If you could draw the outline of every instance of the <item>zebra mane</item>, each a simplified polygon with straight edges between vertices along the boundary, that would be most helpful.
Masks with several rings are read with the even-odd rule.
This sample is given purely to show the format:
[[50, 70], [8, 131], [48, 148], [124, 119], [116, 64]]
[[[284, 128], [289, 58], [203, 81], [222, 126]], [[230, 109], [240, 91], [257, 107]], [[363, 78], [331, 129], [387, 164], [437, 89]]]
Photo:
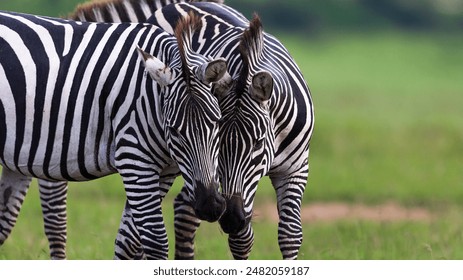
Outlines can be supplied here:
[[225, 1], [223, 0], [192, 0], [188, 1], [189, 0], [185, 1], [179, 1], [182, 2], [208, 2], [220, 4], [224, 4]]
[[133, 7], [145, 7], [150, 8], [153, 13], [157, 6], [156, 4], [161, 0], [91, 0], [81, 4], [79, 4], [74, 11], [68, 15], [67, 19], [78, 20], [85, 19], [85, 21], [91, 22], [95, 22], [99, 21], [96, 14], [111, 14], [112, 11], [116, 11], [120, 15], [126, 14], [124, 4], [128, 4]]
[[188, 53], [191, 52], [192, 40], [193, 34], [202, 27], [202, 21], [200, 16], [192, 11], [190, 11], [187, 15], [179, 19], [176, 25], [175, 29], [174, 34], [177, 40], [180, 56], [182, 64], [183, 76], [185, 77], [188, 87], [190, 87], [190, 74], [188, 66], [190, 64], [188, 61]]
[[237, 82], [237, 93], [241, 94], [245, 92], [247, 84], [247, 80], [250, 73], [250, 67], [256, 64], [258, 60], [262, 53], [264, 45], [263, 32], [263, 26], [259, 16], [256, 14], [254, 14], [253, 18], [250, 22], [249, 26], [243, 33], [240, 41], [239, 48], [243, 65], [242, 69]]
[[[152, 14], [156, 9], [161, 8], [169, 4], [173, 4], [179, 2], [174, 0], [163, 0], [165, 1], [157, 0], [88, 0], [90, 1], [78, 5], [72, 13], [68, 14], [67, 19], [78, 20], [84, 19], [89, 22], [95, 22], [99, 21], [97, 18], [97, 14], [110, 14], [115, 11], [116, 11], [118, 15], [122, 15], [126, 14], [124, 4], [143, 9], [150, 9]], [[224, 0], [186, 0], [181, 2], [211, 2], [220, 4], [224, 4]], [[142, 21], [147, 20], [143, 19]]]

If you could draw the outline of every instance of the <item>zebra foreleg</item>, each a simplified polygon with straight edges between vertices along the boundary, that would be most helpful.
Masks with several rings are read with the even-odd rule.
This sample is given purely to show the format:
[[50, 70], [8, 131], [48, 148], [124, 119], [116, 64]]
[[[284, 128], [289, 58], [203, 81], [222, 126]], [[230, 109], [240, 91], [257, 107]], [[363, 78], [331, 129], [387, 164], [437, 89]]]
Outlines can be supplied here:
[[236, 234], [230, 234], [228, 238], [229, 247], [232, 254], [235, 260], [245, 260], [249, 257], [252, 247], [254, 243], [254, 235], [251, 223], [247, 223], [249, 225], [240, 232]]
[[140, 240], [146, 259], [153, 260], [164, 260], [168, 259], [168, 238], [164, 222], [161, 207], [160, 202], [158, 205], [148, 206], [153, 208], [152, 214], [145, 214], [137, 210], [138, 214], [135, 211], [131, 206], [132, 213], [137, 230], [140, 236]]
[[[123, 180], [127, 201], [126, 206], [130, 208], [130, 212], [137, 231], [140, 237], [139, 239], [142, 245], [143, 250], [146, 255], [147, 259], [168, 259], [168, 239], [162, 213], [159, 185], [159, 173], [153, 172], [151, 166], [139, 166], [135, 170], [131, 165], [127, 164], [127, 166], [118, 166], [117, 169]], [[133, 162], [142, 162], [140, 160], [133, 159]]]
[[188, 201], [188, 197], [187, 188], [183, 187], [181, 192], [177, 196], [174, 201], [174, 217], [175, 239], [175, 259], [180, 260], [188, 260], [194, 259], [194, 241], [195, 235], [197, 230], [200, 225], [201, 220], [197, 218], [195, 212], [193, 208]]
[[[147, 259], [168, 259], [168, 239], [162, 213], [161, 201], [159, 198], [159, 193], [153, 190], [152, 190], [145, 194], [138, 194], [135, 196], [131, 196], [131, 190], [127, 191], [127, 199], [136, 229], [139, 235], [139, 239]], [[137, 196], [147, 197], [146, 201], [141, 201]], [[153, 197], [149, 197], [153, 194]]]
[[67, 213], [66, 209], [67, 203], [67, 181], [54, 182], [40, 179], [38, 181], [43, 216], [45, 233], [49, 242], [50, 255], [51, 259], [66, 259], [67, 222]]
[[[122, 216], [117, 236], [115, 242], [115, 255], [114, 259], [135, 260], [141, 260], [146, 259], [140, 240], [140, 236], [135, 226], [130, 208], [126, 202], [126, 204]], [[161, 199], [162, 201], [178, 175], [178, 169], [165, 169], [160, 180], [160, 193]]]
[[0, 182], [0, 245], [3, 244], [10, 234], [16, 222], [23, 202], [30, 184], [31, 178], [11, 171], [3, 167]]
[[146, 259], [140, 240], [140, 236], [135, 226], [130, 208], [127, 202], [126, 202], [115, 243], [115, 255], [114, 259], [123, 260], [137, 260]]
[[302, 244], [303, 237], [301, 217], [301, 203], [304, 190], [307, 182], [308, 172], [308, 166], [306, 163], [302, 168], [288, 176], [278, 177], [270, 175], [274, 187], [277, 195], [277, 205], [279, 217], [278, 232], [278, 239], [280, 250], [284, 259], [297, 259], [300, 248]]

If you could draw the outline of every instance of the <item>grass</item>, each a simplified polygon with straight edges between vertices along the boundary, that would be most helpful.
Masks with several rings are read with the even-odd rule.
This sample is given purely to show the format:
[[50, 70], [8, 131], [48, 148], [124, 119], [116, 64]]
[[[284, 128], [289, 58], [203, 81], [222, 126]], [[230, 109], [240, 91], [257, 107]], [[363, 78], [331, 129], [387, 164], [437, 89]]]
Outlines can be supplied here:
[[[463, 115], [460, 108], [463, 103], [463, 39], [459, 36], [436, 34], [402, 33], [380, 33], [333, 35], [316, 38], [300, 38], [288, 35], [280, 37], [300, 66], [312, 90], [316, 112], [316, 123], [310, 158], [310, 177], [303, 203], [318, 201], [337, 201], [374, 204], [392, 200], [407, 206], [421, 206], [431, 210], [435, 217], [429, 221], [415, 222], [379, 222], [355, 220], [304, 224], [304, 241], [299, 258], [307, 259], [463, 259]], [[112, 259], [113, 245], [123, 205], [124, 193], [118, 177], [112, 176], [92, 182], [72, 184], [69, 195], [69, 211], [68, 258], [73, 259]], [[10, 237], [0, 249], [0, 259], [48, 259], [48, 247], [43, 231], [37, 189], [34, 185], [28, 194], [17, 225]], [[197, 235], [197, 258], [202, 259], [232, 259], [226, 245], [226, 235], [221, 233], [218, 224], [203, 223]], [[256, 240], [251, 259], [281, 259], [277, 243], [277, 226], [274, 221], [260, 220], [254, 223]], [[171, 201], [181, 182], [164, 202], [165, 216], [170, 241], [170, 256], [173, 256], [173, 246]], [[265, 177], [259, 185], [256, 207], [274, 198], [274, 191]]]
[[[353, 220], [334, 222], [317, 222], [304, 225], [304, 240], [299, 259], [463, 259], [463, 220], [462, 207], [455, 205], [434, 211], [437, 217], [429, 221], [417, 222], [402, 221], [398, 222], [380, 222]], [[123, 203], [123, 192], [114, 197], [115, 191], [103, 186], [77, 186], [73, 184], [70, 189], [69, 214], [68, 259], [111, 259], [113, 255], [113, 243], [119, 223], [119, 218]], [[37, 187], [33, 185], [27, 197], [17, 224], [8, 240], [0, 249], [0, 259], [48, 259], [48, 245], [43, 233]], [[217, 223], [212, 224], [203, 222], [197, 234], [196, 253], [198, 259], [233, 259], [226, 246], [227, 236], [221, 232]], [[250, 259], [267, 260], [281, 258], [277, 243], [277, 224], [272, 220], [258, 220], [254, 225], [256, 240]], [[164, 205], [165, 219], [170, 241], [170, 256], [173, 257], [173, 224], [170, 200], [174, 194], [170, 194]], [[103, 185], [114, 180], [107, 178], [94, 183]], [[174, 191], [178, 190], [178, 184]]]
[[463, 165], [463, 116], [460, 105], [463, 101], [463, 67], [462, 39], [438, 34], [427, 36], [420, 34], [384, 33], [370, 34], [351, 34], [317, 39], [304, 39], [303, 43], [290, 39], [285, 43], [300, 65], [311, 87], [315, 104], [316, 122], [311, 155], [311, 171], [308, 200], [333, 199], [373, 202], [386, 199], [396, 199], [404, 203], [428, 203], [432, 200], [459, 203], [463, 202], [463, 174], [459, 171]]

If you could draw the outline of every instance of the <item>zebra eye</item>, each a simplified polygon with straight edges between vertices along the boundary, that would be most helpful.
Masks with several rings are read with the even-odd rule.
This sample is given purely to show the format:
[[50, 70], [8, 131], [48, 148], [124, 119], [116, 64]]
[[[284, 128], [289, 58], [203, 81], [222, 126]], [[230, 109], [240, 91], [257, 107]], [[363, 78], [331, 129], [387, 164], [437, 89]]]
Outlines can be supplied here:
[[177, 129], [171, 126], [168, 126], [168, 131], [171, 137], [177, 140], [180, 138], [180, 135]]
[[263, 151], [264, 143], [264, 138], [261, 138], [254, 143], [252, 155], [251, 159], [251, 163], [254, 164], [259, 164], [262, 159], [264, 155], [264, 149]]
[[253, 150], [256, 151], [260, 150], [263, 146], [264, 142], [264, 138], [262, 138], [260, 139], [254, 143], [254, 145]]

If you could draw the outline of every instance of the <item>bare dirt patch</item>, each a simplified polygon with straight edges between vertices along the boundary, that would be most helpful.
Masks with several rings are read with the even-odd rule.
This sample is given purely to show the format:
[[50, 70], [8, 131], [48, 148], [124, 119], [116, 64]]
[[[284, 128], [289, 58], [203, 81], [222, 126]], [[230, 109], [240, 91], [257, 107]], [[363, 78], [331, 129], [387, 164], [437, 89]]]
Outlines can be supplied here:
[[[432, 213], [428, 210], [424, 208], [414, 207], [412, 208], [404, 207], [394, 202], [389, 202], [382, 204], [373, 206], [360, 204], [351, 204], [339, 202], [334, 202], [324, 203], [318, 202], [306, 205], [302, 208], [301, 213], [303, 222], [313, 222], [322, 221], [329, 222], [341, 220], [356, 220], [379, 221], [430, 221], [432, 218]], [[259, 220], [261, 219], [266, 220], [278, 221], [278, 215], [275, 203], [266, 203], [254, 208], [254, 219]]]

